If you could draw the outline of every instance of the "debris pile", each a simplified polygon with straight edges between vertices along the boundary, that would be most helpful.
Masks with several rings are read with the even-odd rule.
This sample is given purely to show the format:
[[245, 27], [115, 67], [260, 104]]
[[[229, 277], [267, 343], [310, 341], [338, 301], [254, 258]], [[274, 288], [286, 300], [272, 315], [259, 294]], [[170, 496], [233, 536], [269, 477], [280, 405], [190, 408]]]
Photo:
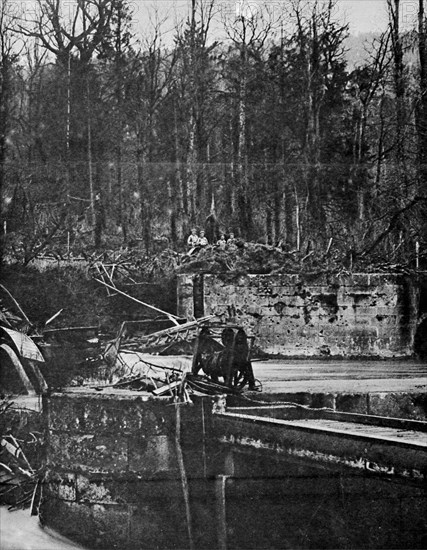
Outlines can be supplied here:
[[264, 274], [276, 272], [291, 273], [297, 273], [321, 270], [334, 270], [341, 269], [342, 265], [337, 258], [331, 255], [328, 250], [324, 253], [315, 255], [308, 247], [304, 250], [297, 250], [287, 251], [281, 246], [275, 246], [249, 242], [238, 241], [234, 250], [222, 250], [215, 246], [206, 246], [193, 255], [182, 258], [181, 265], [177, 268], [177, 272], [204, 272], [217, 273], [221, 272], [246, 273], [255, 273]]
[[249, 242], [238, 241], [235, 250], [222, 250], [216, 246], [207, 246], [202, 248], [195, 254], [181, 256], [179, 264], [176, 269], [177, 272], [204, 272], [215, 273], [224, 272], [265, 274], [270, 273], [300, 273], [317, 272], [344, 273], [356, 270], [366, 272], [383, 272], [410, 273], [412, 268], [407, 265], [381, 260], [367, 256], [358, 256], [350, 251], [348, 254], [344, 255], [340, 252], [331, 248], [330, 243], [325, 250], [314, 250], [310, 244], [299, 250], [287, 250], [282, 246], [275, 246]]
[[162, 279], [171, 277], [175, 272], [181, 263], [183, 255], [169, 248], [164, 250], [158, 254], [151, 256], [141, 254], [139, 251], [131, 248], [118, 251], [107, 251], [101, 254], [88, 258], [89, 264], [89, 272], [96, 277], [104, 277], [106, 281], [111, 283], [113, 279], [118, 280], [123, 284], [139, 284], [144, 282]]
[[[2, 435], [0, 441], [0, 504], [8, 504], [10, 510], [31, 507], [31, 514], [36, 516], [41, 497], [42, 474], [41, 461], [43, 442], [42, 432], [35, 430], [31, 432], [21, 426], [16, 427], [19, 435], [13, 433], [8, 424], [13, 415], [9, 413], [14, 403], [7, 399], [3, 399], [0, 403], [0, 424]], [[31, 465], [28, 455], [35, 461]]]
[[[106, 362], [109, 366], [109, 371], [104, 373], [103, 378], [110, 382], [93, 385], [96, 390], [101, 391], [107, 388], [140, 390], [151, 393], [155, 396], [167, 395], [186, 400], [190, 399], [187, 392], [200, 394], [239, 393], [249, 384], [249, 390], [259, 390], [259, 384], [254, 380], [250, 357], [253, 338], [246, 335], [242, 328], [229, 324], [220, 323], [211, 316], [145, 334], [135, 332], [128, 338], [126, 324], [135, 325], [124, 322], [116, 338], [107, 346], [104, 356]], [[172, 354], [177, 352], [177, 345], [180, 352], [185, 345], [190, 353], [186, 355]], [[218, 378], [223, 378], [224, 382], [220, 382]], [[205, 374], [199, 375], [201, 369]]]

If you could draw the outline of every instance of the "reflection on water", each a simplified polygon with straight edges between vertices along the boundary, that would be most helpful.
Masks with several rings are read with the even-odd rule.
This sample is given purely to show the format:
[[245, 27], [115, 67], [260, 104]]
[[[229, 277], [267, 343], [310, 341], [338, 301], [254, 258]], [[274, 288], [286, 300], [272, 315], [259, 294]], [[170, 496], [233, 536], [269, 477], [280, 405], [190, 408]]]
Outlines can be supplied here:
[[61, 536], [53, 530], [47, 528], [45, 529], [40, 525], [38, 517], [30, 516], [29, 510], [19, 510], [11, 512], [4, 506], [0, 506], [0, 546], [1, 550], [73, 550], [84, 548]]
[[[250, 455], [233, 457], [233, 475], [222, 475], [207, 479], [189, 479], [190, 506], [187, 514], [179, 480], [159, 480], [136, 487], [127, 486], [128, 499], [132, 501], [133, 514], [127, 527], [125, 521], [123, 527], [131, 535], [119, 541], [110, 539], [107, 532], [96, 534], [81, 521], [82, 516], [65, 515], [61, 528], [89, 547], [105, 550], [119, 549], [198, 550], [276, 550], [353, 549], [416, 549], [427, 548], [426, 488], [411, 483], [357, 474], [347, 471], [333, 471], [321, 466], [308, 466], [298, 461], [273, 461]], [[60, 536], [53, 530], [41, 528], [37, 517], [30, 517], [28, 510], [11, 512], [0, 506], [0, 550], [63, 550], [83, 548]], [[98, 505], [94, 513], [101, 514], [109, 508]], [[190, 516], [191, 529], [187, 528], [187, 521]], [[104, 525], [110, 516], [103, 518]]]

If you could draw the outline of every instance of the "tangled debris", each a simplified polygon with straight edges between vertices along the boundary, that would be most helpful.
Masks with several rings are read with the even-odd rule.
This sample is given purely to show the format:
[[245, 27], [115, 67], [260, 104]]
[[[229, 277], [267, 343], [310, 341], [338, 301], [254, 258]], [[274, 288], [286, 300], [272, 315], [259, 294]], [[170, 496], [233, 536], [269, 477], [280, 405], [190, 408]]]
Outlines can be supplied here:
[[0, 402], [0, 424], [2, 435], [0, 441], [0, 504], [9, 504], [9, 510], [21, 509], [31, 507], [31, 515], [37, 515], [40, 502], [43, 473], [41, 462], [43, 443], [43, 433], [34, 429], [37, 423], [33, 422], [33, 430], [29, 431], [28, 426], [22, 426], [22, 420], [15, 426], [16, 434], [12, 433], [12, 425], [14, 419], [13, 402], [7, 398], [3, 398]]
[[[189, 400], [189, 393], [207, 394], [226, 393], [239, 393], [248, 385], [250, 391], [259, 390], [259, 385], [254, 378], [250, 359], [253, 337], [248, 337], [242, 328], [232, 324], [216, 321], [214, 315], [156, 331], [141, 332], [134, 330], [129, 337], [126, 327], [128, 323], [123, 323], [116, 339], [107, 346], [104, 357], [109, 366], [109, 372], [104, 374], [104, 379], [110, 379], [110, 384], [103, 383], [92, 386], [100, 392], [106, 388], [127, 389], [149, 392], [155, 396], [168, 395], [185, 401]], [[178, 355], [185, 347], [188, 355]], [[129, 323], [134, 328], [135, 323]], [[204, 375], [198, 374], [202, 370]]]
[[105, 282], [110, 283], [115, 279], [124, 282], [136, 284], [146, 281], [173, 278], [177, 273], [196, 272], [222, 273], [226, 272], [237, 273], [289, 273], [320, 272], [343, 273], [357, 270], [367, 272], [387, 272], [408, 273], [414, 270], [408, 265], [390, 262], [364, 256], [359, 257], [351, 251], [344, 256], [334, 249], [330, 240], [325, 250], [312, 250], [310, 243], [301, 250], [288, 250], [281, 245], [276, 246], [237, 240], [236, 245], [232, 250], [223, 250], [217, 246], [210, 245], [197, 249], [191, 255], [179, 253], [169, 248], [152, 257], [142, 256], [133, 249], [125, 250], [118, 253], [106, 253], [93, 259], [91, 263], [91, 273], [98, 277], [101, 275]]

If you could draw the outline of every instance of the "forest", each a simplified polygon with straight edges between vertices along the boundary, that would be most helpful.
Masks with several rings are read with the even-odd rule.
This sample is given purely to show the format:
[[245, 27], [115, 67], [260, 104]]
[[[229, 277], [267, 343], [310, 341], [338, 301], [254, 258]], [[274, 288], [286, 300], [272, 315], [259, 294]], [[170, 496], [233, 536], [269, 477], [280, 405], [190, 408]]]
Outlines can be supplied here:
[[[332, 256], [337, 263], [349, 267], [378, 262], [423, 269], [427, 264], [427, 22], [424, 0], [417, 0], [418, 13], [411, 28], [403, 26], [400, 0], [387, 0], [388, 23], [384, 31], [365, 44], [366, 58], [350, 65], [347, 54], [348, 26], [335, 18], [334, 0], [290, 0], [283, 3], [282, 13], [266, 4], [242, 3], [232, 18], [222, 19], [218, 0], [190, 0], [188, 14], [181, 22], [162, 19], [153, 11], [151, 28], [143, 37], [136, 34], [129, 0], [35, 0], [32, 11], [12, 0], [2, 0], [0, 16], [0, 133], [1, 257], [26, 264], [39, 255], [52, 251], [64, 257], [135, 245], [147, 257], [163, 246], [182, 252], [192, 227], [203, 229], [212, 220], [210, 239], [217, 240], [219, 232], [234, 233], [240, 240], [278, 247], [283, 251]], [[164, 26], [174, 27], [172, 40], [165, 40]], [[215, 28], [222, 23], [225, 39], [218, 40]]]

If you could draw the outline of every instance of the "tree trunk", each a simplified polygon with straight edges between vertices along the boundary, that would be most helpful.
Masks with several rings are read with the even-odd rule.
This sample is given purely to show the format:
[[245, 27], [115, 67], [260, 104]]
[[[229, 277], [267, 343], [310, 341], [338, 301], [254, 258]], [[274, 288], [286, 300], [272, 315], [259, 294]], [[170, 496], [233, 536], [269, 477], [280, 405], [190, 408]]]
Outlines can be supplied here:
[[406, 122], [405, 95], [405, 85], [402, 38], [400, 28], [400, 8], [401, 10], [400, 0], [387, 0], [389, 11], [389, 21], [392, 44], [393, 63], [394, 73], [394, 83], [396, 99], [396, 127], [395, 131], [396, 147], [396, 170], [397, 180], [404, 182], [404, 189], [406, 195], [408, 192], [408, 173], [406, 167], [406, 155], [404, 143], [405, 128]]
[[426, 20], [424, 6], [424, 0], [419, 0], [418, 25], [418, 48], [420, 72], [420, 76], [419, 105], [417, 111], [418, 150], [419, 174], [419, 193], [427, 193], [427, 39]]
[[[10, 45], [8, 42], [8, 32], [6, 28], [6, 5], [2, 4], [0, 8], [0, 98], [0, 199], [3, 200], [3, 193], [5, 182], [5, 165], [7, 158], [7, 147], [8, 149], [7, 139], [8, 131], [11, 118], [11, 105], [12, 89], [11, 68], [12, 62], [11, 57], [12, 53]], [[2, 261], [4, 250], [4, 245], [5, 235], [7, 231], [6, 225], [0, 226], [0, 262]]]
[[249, 188], [247, 164], [248, 165], [246, 139], [246, 103], [247, 83], [246, 79], [247, 61], [247, 47], [244, 42], [241, 46], [241, 75], [238, 94], [238, 125], [237, 148], [237, 179], [238, 183], [237, 188], [237, 203], [239, 227], [239, 234], [247, 239], [251, 239], [252, 222], [251, 207], [249, 195]]

